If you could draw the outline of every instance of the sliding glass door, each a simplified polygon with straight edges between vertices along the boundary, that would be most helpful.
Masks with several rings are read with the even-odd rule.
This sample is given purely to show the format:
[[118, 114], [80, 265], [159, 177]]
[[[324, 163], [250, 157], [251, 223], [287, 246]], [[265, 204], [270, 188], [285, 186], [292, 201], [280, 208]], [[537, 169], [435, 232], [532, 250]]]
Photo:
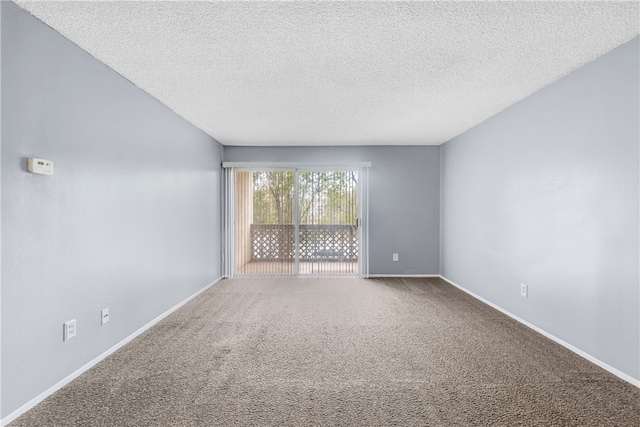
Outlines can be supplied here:
[[232, 276], [313, 275], [362, 275], [362, 228], [361, 171], [356, 168], [339, 170], [325, 169], [266, 169], [234, 168], [227, 173], [228, 216], [227, 227], [228, 251], [227, 274]]

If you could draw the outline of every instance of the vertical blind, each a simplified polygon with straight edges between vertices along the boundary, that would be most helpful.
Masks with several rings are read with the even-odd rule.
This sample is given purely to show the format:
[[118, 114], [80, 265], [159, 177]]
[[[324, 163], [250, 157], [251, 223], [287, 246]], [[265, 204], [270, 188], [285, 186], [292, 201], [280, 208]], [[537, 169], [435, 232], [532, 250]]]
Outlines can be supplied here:
[[224, 268], [226, 277], [241, 276], [286, 276], [303, 275], [366, 276], [368, 272], [367, 242], [368, 179], [368, 164], [348, 167], [288, 167], [224, 164], [226, 185], [225, 196], [225, 245]]

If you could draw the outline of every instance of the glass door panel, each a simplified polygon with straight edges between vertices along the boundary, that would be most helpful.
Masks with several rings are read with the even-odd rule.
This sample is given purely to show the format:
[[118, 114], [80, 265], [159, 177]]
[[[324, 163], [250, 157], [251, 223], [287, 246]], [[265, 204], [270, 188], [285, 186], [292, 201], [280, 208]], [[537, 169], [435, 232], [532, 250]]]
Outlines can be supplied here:
[[295, 171], [238, 171], [236, 175], [235, 215], [236, 219], [236, 242], [235, 247], [236, 273], [240, 275], [295, 275]]
[[332, 274], [343, 275], [358, 274], [359, 241], [358, 236], [358, 171], [305, 171], [298, 171], [299, 241], [299, 275], [321, 275]]

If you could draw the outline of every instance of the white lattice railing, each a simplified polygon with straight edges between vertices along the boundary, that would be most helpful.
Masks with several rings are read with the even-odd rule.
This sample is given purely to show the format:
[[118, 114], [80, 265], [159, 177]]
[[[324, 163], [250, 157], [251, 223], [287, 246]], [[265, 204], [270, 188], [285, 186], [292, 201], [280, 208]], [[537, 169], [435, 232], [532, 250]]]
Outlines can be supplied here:
[[[334, 224], [312, 225], [300, 224], [299, 229], [299, 260], [304, 262], [323, 261], [348, 262], [358, 260], [359, 247], [358, 242], [358, 228], [354, 225], [338, 225]], [[290, 224], [251, 224], [250, 228], [252, 251], [251, 261], [255, 262], [266, 261], [293, 261], [295, 256], [295, 226]]]

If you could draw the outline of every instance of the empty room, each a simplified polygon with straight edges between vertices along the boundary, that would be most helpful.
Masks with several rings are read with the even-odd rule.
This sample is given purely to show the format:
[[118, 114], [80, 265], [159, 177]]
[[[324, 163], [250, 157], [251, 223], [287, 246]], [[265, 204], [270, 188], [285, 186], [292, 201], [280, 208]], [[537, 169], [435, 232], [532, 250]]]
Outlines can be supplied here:
[[291, 1], [15, 1], [0, 1], [0, 233], [0, 426], [640, 426], [640, 4], [636, 1], [375, 2]]

